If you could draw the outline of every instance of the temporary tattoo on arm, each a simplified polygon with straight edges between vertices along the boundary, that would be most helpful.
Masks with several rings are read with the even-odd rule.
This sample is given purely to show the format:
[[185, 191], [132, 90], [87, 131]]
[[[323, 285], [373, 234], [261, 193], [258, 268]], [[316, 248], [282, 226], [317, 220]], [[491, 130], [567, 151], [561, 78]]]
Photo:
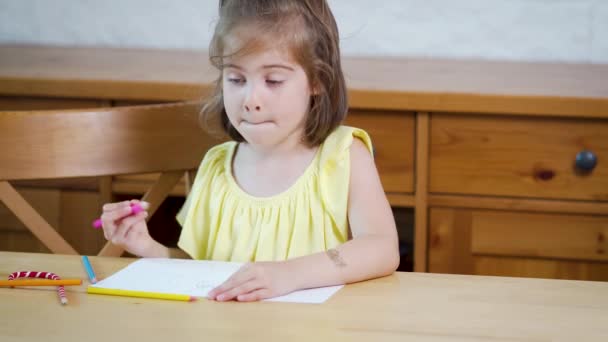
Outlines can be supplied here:
[[333, 261], [335, 265], [341, 268], [346, 267], [347, 265], [341, 256], [338, 250], [332, 248], [326, 251], [326, 252], [329, 258]]

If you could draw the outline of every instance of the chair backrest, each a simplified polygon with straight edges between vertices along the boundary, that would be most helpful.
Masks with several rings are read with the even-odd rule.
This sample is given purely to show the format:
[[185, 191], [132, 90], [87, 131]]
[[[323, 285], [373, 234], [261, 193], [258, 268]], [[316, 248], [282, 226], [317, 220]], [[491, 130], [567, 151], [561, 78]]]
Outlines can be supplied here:
[[196, 168], [206, 150], [218, 141], [204, 132], [198, 123], [199, 102], [186, 103], [145, 106], [115, 107], [81, 110], [0, 112], [0, 180], [19, 180], [80, 177], [183, 170]]
[[[161, 172], [160, 178], [143, 197], [152, 204], [151, 215], [185, 173], [197, 168], [207, 149], [223, 140], [208, 134], [200, 127], [198, 116], [201, 106], [201, 102], [182, 102], [174, 104], [153, 105], [74, 110], [26, 111], [0, 112], [0, 199], [25, 225], [44, 244], [54, 253], [77, 253], [74, 249], [43, 219], [11, 185], [9, 181], [98, 176]], [[123, 251], [107, 243], [100, 255], [120, 255]]]

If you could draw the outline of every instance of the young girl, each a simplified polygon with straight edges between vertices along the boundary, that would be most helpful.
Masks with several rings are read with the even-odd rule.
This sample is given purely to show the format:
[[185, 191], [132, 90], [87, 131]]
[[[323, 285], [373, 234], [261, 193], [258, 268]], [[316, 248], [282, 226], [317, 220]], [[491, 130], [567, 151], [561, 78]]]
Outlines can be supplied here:
[[177, 217], [183, 227], [176, 252], [151, 239], [145, 221], [146, 211], [130, 217], [130, 202], [105, 204], [102, 219], [105, 238], [133, 254], [144, 257], [188, 257], [199, 259], [247, 262], [238, 272], [208, 294], [210, 299], [221, 301], [253, 301], [286, 294], [295, 290], [355, 282], [391, 274], [399, 264], [398, 239], [394, 220], [374, 163], [370, 138], [363, 130], [340, 125], [347, 112], [347, 92], [341, 68], [337, 24], [325, 0], [220, 0], [220, 15], [210, 47], [210, 60], [221, 72], [215, 92], [200, 113], [206, 121], [218, 117], [227, 134], [234, 140], [214, 147], [207, 152], [198, 170], [192, 190]]

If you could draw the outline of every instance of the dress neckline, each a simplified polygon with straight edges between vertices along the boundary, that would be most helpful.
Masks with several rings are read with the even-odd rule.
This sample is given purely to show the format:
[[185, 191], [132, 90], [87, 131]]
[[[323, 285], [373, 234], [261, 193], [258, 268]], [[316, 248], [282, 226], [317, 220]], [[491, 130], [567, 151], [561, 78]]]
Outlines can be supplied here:
[[322, 144], [318, 147], [312, 160], [299, 177], [286, 189], [276, 194], [264, 197], [251, 195], [240, 187], [235, 178], [233, 172], [233, 163], [236, 152], [239, 146], [239, 142], [233, 142], [229, 148], [225, 161], [226, 176], [229, 184], [240, 197], [253, 203], [262, 204], [267, 204], [283, 200], [284, 198], [288, 198], [310, 180], [317, 168], [318, 162], [321, 152]]

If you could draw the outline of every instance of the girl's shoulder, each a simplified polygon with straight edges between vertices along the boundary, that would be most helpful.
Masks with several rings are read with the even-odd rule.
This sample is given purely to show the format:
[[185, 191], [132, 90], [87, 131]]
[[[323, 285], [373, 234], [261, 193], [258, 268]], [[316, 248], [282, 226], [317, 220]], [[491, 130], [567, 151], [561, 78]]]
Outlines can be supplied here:
[[223, 167], [225, 164], [227, 159], [230, 158], [237, 143], [238, 142], [233, 141], [230, 141], [214, 146], [207, 151], [200, 165], [199, 169], [207, 169], [215, 167]]
[[355, 138], [359, 139], [365, 145], [373, 156], [373, 147], [371, 139], [368, 133], [362, 129], [343, 125], [338, 127], [328, 136], [320, 147], [320, 151], [321, 155], [320, 158], [322, 162], [325, 162], [333, 160], [339, 160], [345, 157], [349, 152]]
[[197, 170], [192, 188], [182, 208], [176, 217], [179, 223], [183, 226], [188, 212], [194, 201], [196, 203], [203, 194], [203, 189], [209, 189], [213, 181], [217, 182], [221, 180], [221, 177], [216, 177], [226, 172], [227, 159], [231, 156], [233, 150], [236, 145], [236, 141], [230, 141], [214, 146], [206, 152]]

